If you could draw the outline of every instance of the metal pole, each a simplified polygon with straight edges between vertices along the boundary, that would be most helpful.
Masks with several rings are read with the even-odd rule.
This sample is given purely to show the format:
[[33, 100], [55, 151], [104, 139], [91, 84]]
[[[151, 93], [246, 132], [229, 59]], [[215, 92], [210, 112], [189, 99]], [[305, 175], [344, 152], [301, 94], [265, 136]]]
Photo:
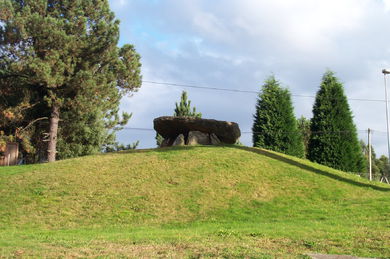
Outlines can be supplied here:
[[385, 94], [386, 112], [386, 118], [387, 134], [387, 138], [388, 152], [388, 156], [390, 162], [390, 143], [389, 126], [388, 109], [388, 101], [387, 88], [386, 79], [386, 75], [388, 71], [387, 70], [383, 70], [384, 78]]
[[368, 151], [369, 159], [369, 180], [372, 181], [372, 158], [371, 141], [371, 130], [372, 129], [368, 128], [368, 149], [369, 153]]

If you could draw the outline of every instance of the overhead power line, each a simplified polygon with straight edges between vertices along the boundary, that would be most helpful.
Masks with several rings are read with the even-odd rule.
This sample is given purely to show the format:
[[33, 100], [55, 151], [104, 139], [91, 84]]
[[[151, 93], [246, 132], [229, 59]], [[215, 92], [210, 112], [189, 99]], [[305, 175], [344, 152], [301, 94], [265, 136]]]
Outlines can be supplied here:
[[[314, 132], [310, 132], [310, 134], [331, 134], [352, 133], [352, 131], [312, 131]], [[129, 127], [125, 127], [122, 129], [127, 130], [148, 131], [155, 131], [154, 129], [150, 128]], [[243, 131], [242, 131], [241, 134], [245, 134], [262, 133], [264, 132]], [[377, 130], [372, 130], [371, 128], [371, 134], [374, 133], [379, 133], [386, 134], [386, 132]], [[276, 131], [276, 133], [284, 133], [291, 134], [295, 134], [298, 132], [292, 132], [294, 131], [288, 132]], [[366, 132], [369, 130], [356, 130], [359, 132]]]
[[154, 129], [140, 128], [135, 128], [125, 127], [121, 129], [129, 130], [133, 130], [148, 131], [152, 131], [153, 130], [154, 132]]
[[141, 82], [152, 84], [163, 85], [174, 86], [183, 87], [200, 89], [213, 90], [224, 91], [233, 92], [252, 93], [258, 94], [258, 92], [249, 90], [231, 89], [225, 88], [207, 87], [203, 86], [193, 85], [181, 84], [171, 83], [161, 82], [147, 81], [143, 81]]
[[[255, 94], [259, 94], [260, 91], [247, 90], [235, 89], [222, 88], [212, 87], [202, 86], [196, 85], [182, 84], [165, 82], [161, 82], [142, 80], [143, 83], [160, 85], [171, 86], [180, 87], [191, 88], [208, 90], [212, 90], [230, 92], [248, 93]], [[347, 98], [348, 100], [355, 101], [376, 102], [385, 102], [385, 100], [379, 99], [375, 99], [355, 98]], [[305, 98], [316, 98], [316, 96], [309, 95], [291, 94], [291, 96]]]

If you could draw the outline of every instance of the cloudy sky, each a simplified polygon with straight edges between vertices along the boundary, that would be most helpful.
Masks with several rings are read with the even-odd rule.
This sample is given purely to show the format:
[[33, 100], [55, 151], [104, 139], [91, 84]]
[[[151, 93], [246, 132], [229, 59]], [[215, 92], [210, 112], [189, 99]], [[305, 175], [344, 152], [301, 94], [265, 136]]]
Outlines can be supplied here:
[[[132, 43], [142, 56], [143, 80], [210, 87], [258, 91], [266, 78], [272, 74], [292, 92], [296, 116], [312, 117], [312, 106], [315, 98], [302, 96], [314, 96], [318, 90], [323, 73], [328, 69], [333, 70], [344, 85], [346, 94], [350, 99], [361, 99], [384, 100], [384, 80], [380, 70], [390, 67], [390, 0], [185, 0], [110, 0], [111, 8], [121, 22], [121, 35], [120, 44]], [[121, 109], [134, 114], [127, 127], [134, 128], [153, 128], [153, 119], [160, 116], [173, 114], [175, 102], [179, 100], [182, 90], [186, 90], [193, 105], [202, 113], [204, 118], [232, 121], [239, 123], [242, 132], [251, 131], [257, 94], [217, 91], [144, 83], [140, 90], [122, 101]], [[366, 139], [366, 128], [373, 128], [373, 144], [378, 154], [387, 154], [386, 141], [385, 103], [381, 101], [349, 100], [360, 138]], [[140, 148], [155, 147], [154, 132], [128, 129], [118, 134], [118, 141], [128, 144], [140, 139]], [[251, 134], [244, 132], [240, 140], [247, 145], [251, 145]]]

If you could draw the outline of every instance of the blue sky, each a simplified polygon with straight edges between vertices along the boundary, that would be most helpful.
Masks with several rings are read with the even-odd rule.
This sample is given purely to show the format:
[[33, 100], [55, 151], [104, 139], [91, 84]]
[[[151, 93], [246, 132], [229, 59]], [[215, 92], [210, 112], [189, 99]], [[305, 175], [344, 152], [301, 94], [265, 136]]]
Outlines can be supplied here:
[[[328, 69], [333, 70], [344, 85], [348, 98], [384, 99], [384, 92], [382, 68], [390, 68], [390, 1], [374, 0], [218, 0], [211, 1], [200, 0], [110, 0], [111, 8], [121, 22], [121, 33], [120, 44], [133, 43], [142, 58], [142, 72], [144, 80], [257, 91], [266, 78], [272, 74], [295, 95], [315, 95], [319, 87], [323, 73]], [[124, 98], [121, 105], [121, 109], [134, 114], [127, 127], [153, 128], [153, 119], [158, 116], [173, 115], [174, 103], [180, 99], [181, 90], [186, 90], [194, 106], [207, 118], [238, 122], [242, 132], [250, 131], [257, 94], [224, 92], [145, 84], [133, 96]], [[365, 129], [374, 128], [373, 141], [374, 147], [379, 154], [387, 153], [386, 142], [385, 104], [381, 102], [349, 101], [360, 137], [366, 139]], [[140, 148], [155, 147], [154, 131], [124, 130], [118, 134], [118, 140], [123, 143], [131, 143], [140, 139]], [[296, 116], [312, 117], [313, 98], [293, 97]], [[251, 146], [251, 134], [243, 134], [240, 141]]]

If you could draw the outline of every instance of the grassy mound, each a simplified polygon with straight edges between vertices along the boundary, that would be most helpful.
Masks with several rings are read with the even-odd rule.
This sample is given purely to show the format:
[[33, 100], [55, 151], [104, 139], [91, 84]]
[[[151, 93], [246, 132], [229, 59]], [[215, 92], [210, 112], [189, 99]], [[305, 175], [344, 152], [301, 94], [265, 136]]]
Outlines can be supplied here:
[[0, 256], [73, 256], [194, 257], [244, 257], [267, 258], [280, 257], [305, 258], [304, 254], [312, 252], [349, 254], [371, 257], [390, 257], [390, 186], [382, 184], [369, 182], [354, 175], [341, 172], [303, 160], [260, 149], [233, 146], [225, 147], [199, 147], [168, 148], [115, 153], [65, 160], [50, 164], [0, 168]]

